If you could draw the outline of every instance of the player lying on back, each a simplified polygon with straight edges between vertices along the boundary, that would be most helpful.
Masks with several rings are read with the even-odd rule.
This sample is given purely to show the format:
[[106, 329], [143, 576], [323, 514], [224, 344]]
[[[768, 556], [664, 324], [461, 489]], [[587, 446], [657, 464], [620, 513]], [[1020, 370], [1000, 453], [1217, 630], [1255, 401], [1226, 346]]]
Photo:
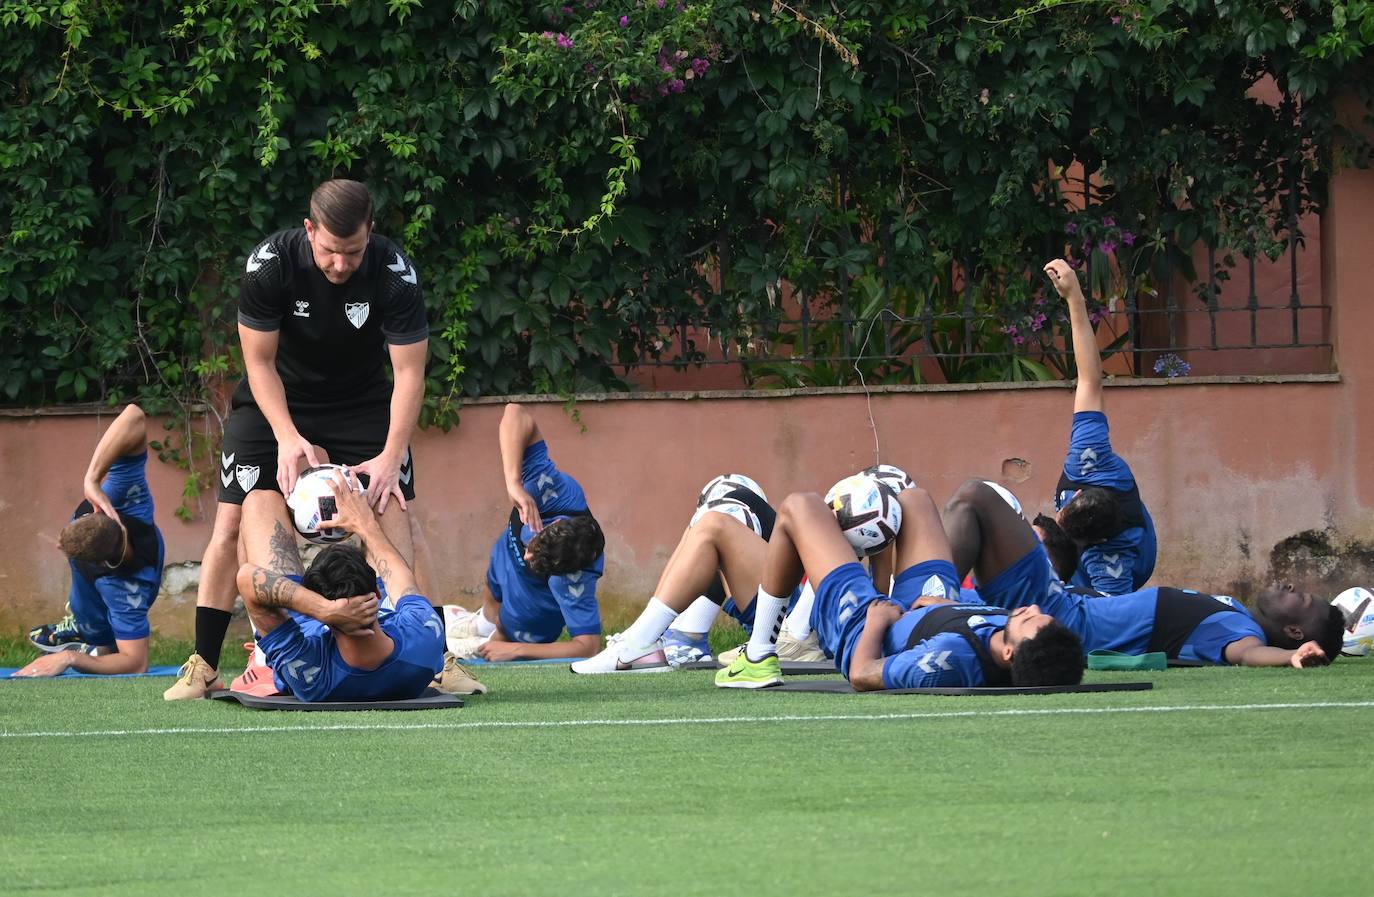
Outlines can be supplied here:
[[1123, 594], [1142, 587], [1153, 572], [1157, 550], [1155, 528], [1128, 463], [1112, 449], [1103, 399], [1102, 372], [1099, 348], [1076, 272], [1062, 258], [1047, 263], [1045, 272], [1068, 307], [1077, 372], [1074, 411], [1069, 446], [1055, 497], [1058, 524], [1083, 550], [1071, 583], [1111, 595]]
[[983, 606], [913, 607], [921, 597], [948, 601], [959, 594], [959, 582], [937, 509], [926, 491], [914, 486], [899, 493], [903, 521], [896, 540], [897, 571], [889, 601], [875, 587], [826, 503], [817, 494], [793, 493], [782, 505], [768, 549], [762, 581], [759, 588], [753, 636], [733, 665], [716, 673], [717, 687], [763, 688], [781, 682], [780, 666], [769, 642], [781, 624], [787, 601], [777, 596], [791, 594], [804, 575], [817, 585], [811, 620], [824, 650], [834, 658], [836, 667], [857, 690], [943, 686], [1066, 685], [1082, 681], [1083, 653], [1079, 639], [1033, 605], [1008, 614]]
[[[85, 499], [59, 535], [59, 547], [68, 559], [71, 570], [68, 619], [37, 628], [29, 634], [34, 645], [46, 653], [15, 673], [23, 677], [57, 676], [69, 668], [93, 674], [142, 673], [148, 668], [149, 609], [157, 597], [163, 572], [164, 550], [162, 537], [155, 524], [153, 501], [146, 477], [147, 455], [146, 417], [137, 405], [126, 406], [99, 440], [84, 477]], [[83, 648], [89, 644], [96, 653], [62, 648]]]
[[[537, 424], [526, 409], [513, 403], [506, 406], [499, 430], [500, 453], [507, 490], [513, 505], [507, 525], [493, 545], [486, 577], [487, 589], [481, 609], [462, 612], [448, 622], [447, 636], [459, 656], [475, 656], [494, 661], [592, 656], [601, 649], [601, 620], [596, 594], [598, 580], [604, 572], [604, 534], [588, 508], [585, 492], [575, 478], [556, 468]], [[558, 640], [565, 627], [571, 637], [567, 642]]]
[[988, 604], [1010, 609], [1037, 605], [1082, 638], [1085, 651], [1110, 650], [1130, 654], [1161, 651], [1171, 658], [1211, 664], [1307, 667], [1327, 664], [1339, 654], [1345, 620], [1338, 608], [1288, 587], [1261, 592], [1253, 612], [1228, 597], [1171, 588], [1147, 588], [1124, 595], [1095, 598], [1070, 592], [1051, 574], [1048, 562], [1025, 523], [981, 481], [971, 480], [958, 490], [946, 507], [945, 518], [957, 570], [974, 570], [979, 582], [978, 595]]
[[[337, 513], [326, 525], [346, 529], [358, 537], [365, 550], [341, 542], [324, 548], [307, 570], [302, 571], [292, 526], [281, 493], [264, 490], [252, 491], [243, 502], [242, 532], [249, 561], [240, 568], [236, 580], [258, 640], [279, 688], [306, 702], [404, 700], [420, 696], [443, 667], [443, 625], [427, 599], [418, 595], [413, 572], [389, 540], [366, 500], [336, 473], [335, 490]], [[378, 578], [395, 601], [395, 611], [379, 611], [376, 591]]]

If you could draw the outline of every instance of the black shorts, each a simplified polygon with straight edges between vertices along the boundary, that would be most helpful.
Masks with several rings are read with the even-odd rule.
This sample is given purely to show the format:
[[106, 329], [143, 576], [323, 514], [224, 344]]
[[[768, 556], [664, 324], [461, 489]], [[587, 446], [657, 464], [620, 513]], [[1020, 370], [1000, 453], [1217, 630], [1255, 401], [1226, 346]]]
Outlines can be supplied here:
[[[219, 502], [241, 505], [249, 491], [264, 489], [279, 492], [276, 476], [278, 446], [271, 427], [257, 405], [251, 401], [243, 402], [237, 398], [225, 425], [219, 460]], [[353, 465], [375, 458], [384, 448], [389, 427], [390, 409], [389, 400], [361, 404], [292, 411], [292, 420], [303, 437], [325, 450], [331, 463]], [[408, 446], [400, 470], [399, 487], [408, 503], [415, 497], [413, 460]]]

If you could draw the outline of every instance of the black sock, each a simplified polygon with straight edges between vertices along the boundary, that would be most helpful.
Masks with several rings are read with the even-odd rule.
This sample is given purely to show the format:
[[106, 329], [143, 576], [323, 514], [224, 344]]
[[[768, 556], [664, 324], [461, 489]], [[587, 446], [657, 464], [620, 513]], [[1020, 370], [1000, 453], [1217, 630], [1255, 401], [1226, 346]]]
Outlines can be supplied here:
[[439, 605], [431, 605], [432, 609], [433, 609], [442, 622], [445, 619], [444, 614], [443, 606]]
[[232, 613], [208, 607], [196, 607], [195, 636], [196, 653], [212, 668], [218, 670], [224, 640], [232, 617]]

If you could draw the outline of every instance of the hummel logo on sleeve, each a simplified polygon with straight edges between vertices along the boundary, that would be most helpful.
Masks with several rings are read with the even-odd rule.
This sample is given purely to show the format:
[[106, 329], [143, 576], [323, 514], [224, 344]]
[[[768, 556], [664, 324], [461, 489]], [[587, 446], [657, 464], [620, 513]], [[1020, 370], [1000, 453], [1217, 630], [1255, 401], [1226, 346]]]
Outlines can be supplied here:
[[248, 273], [255, 273], [267, 262], [278, 257], [274, 251], [273, 253], [271, 244], [265, 244], [253, 252], [247, 260], [246, 269]]
[[399, 253], [396, 253], [394, 263], [387, 265], [388, 269], [396, 273], [401, 274], [401, 279], [406, 282], [412, 284], [417, 284], [418, 278], [415, 269], [406, 262]]

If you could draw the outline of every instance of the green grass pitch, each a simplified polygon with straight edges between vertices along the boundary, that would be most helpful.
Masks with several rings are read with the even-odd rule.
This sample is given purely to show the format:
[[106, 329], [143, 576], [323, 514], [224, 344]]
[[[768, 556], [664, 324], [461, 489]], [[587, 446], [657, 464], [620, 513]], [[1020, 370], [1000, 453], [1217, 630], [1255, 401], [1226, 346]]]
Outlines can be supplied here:
[[1151, 692], [993, 698], [746, 693], [713, 689], [707, 672], [577, 678], [561, 667], [480, 669], [493, 692], [460, 710], [410, 713], [264, 713], [211, 702], [169, 705], [159, 698], [170, 679], [0, 681], [0, 772], [6, 797], [0, 821], [0, 894], [179, 895], [867, 895], [1339, 894], [1364, 892], [1363, 858], [1371, 829], [1366, 759], [1374, 725], [1373, 662], [1346, 659], [1319, 671], [1209, 669], [1090, 676], [1152, 679]]

